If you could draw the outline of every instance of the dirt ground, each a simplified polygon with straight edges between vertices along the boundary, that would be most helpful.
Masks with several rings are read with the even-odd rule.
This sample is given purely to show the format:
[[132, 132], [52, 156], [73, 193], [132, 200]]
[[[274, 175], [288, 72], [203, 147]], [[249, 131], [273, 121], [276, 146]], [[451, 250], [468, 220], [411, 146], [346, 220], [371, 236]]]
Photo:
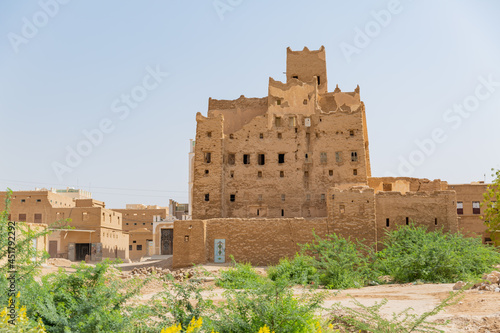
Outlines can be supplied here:
[[[431, 310], [447, 297], [452, 290], [454, 284], [389, 284], [383, 285], [337, 291], [333, 290], [327, 291], [328, 295], [323, 306], [327, 308], [339, 302], [345, 306], [354, 307], [351, 297], [353, 297], [364, 305], [372, 305], [376, 302], [380, 302], [384, 299], [388, 300], [387, 304], [382, 308], [382, 313], [389, 316], [394, 313], [398, 313], [408, 308], [413, 308], [411, 313], [420, 314]], [[440, 328], [447, 332], [472, 332], [487, 333], [500, 332], [500, 292], [469, 290], [464, 293], [462, 300], [454, 305], [447, 307], [440, 313], [428, 320], [442, 322], [449, 320], [449, 324]], [[142, 290], [141, 300], [146, 301], [165, 288], [160, 281], [151, 281]], [[223, 300], [224, 289], [216, 287], [213, 281], [205, 283], [207, 287], [212, 287], [211, 289], [203, 292], [204, 297], [208, 297], [217, 302]], [[201, 267], [216, 276], [221, 269], [226, 269], [228, 265], [205, 265]], [[72, 271], [67, 262], [54, 263], [53, 267], [44, 269], [44, 273], [56, 271], [58, 267], [64, 267], [68, 272]], [[300, 295], [304, 290], [298, 286], [293, 289], [295, 294]], [[257, 271], [263, 275], [266, 271], [265, 267], [257, 267]], [[168, 263], [163, 262], [158, 266], [167, 267]], [[141, 267], [137, 266], [129, 266], [124, 270], [128, 271], [133, 267]]]

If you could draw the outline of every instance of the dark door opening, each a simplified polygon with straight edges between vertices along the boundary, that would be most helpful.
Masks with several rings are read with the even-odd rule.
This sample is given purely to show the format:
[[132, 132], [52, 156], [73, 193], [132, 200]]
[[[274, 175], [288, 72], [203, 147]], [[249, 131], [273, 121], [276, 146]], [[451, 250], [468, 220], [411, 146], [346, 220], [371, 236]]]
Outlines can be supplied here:
[[51, 258], [56, 258], [57, 256], [57, 241], [49, 241], [49, 254]]
[[90, 245], [87, 243], [78, 243], [76, 244], [75, 245], [75, 259], [76, 261], [80, 261], [85, 260], [85, 257], [87, 254], [90, 255]]
[[173, 229], [161, 229], [161, 254], [164, 255], [172, 255], [173, 253]]

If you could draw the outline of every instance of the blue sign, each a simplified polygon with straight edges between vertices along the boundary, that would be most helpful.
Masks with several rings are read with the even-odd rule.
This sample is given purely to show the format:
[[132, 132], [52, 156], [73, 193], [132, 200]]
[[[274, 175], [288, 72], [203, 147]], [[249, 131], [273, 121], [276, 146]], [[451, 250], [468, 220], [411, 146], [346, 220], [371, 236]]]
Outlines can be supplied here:
[[215, 239], [214, 253], [214, 262], [217, 263], [225, 263], [225, 239]]

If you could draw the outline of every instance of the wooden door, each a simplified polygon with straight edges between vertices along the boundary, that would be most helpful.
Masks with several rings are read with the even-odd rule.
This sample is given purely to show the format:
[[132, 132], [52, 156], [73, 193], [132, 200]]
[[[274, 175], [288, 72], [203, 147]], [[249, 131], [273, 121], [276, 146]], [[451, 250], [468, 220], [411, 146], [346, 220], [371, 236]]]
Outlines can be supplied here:
[[173, 229], [161, 229], [161, 254], [164, 255], [172, 255], [173, 253]]

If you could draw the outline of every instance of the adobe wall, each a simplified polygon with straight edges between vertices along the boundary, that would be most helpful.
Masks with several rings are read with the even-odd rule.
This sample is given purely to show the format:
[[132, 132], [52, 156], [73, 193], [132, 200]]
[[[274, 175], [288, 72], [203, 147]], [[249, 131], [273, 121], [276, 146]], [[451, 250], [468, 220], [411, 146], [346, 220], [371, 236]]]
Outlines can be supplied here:
[[247, 98], [243, 95], [235, 100], [218, 100], [210, 98], [208, 105], [208, 117], [212, 118], [216, 118], [222, 115], [224, 119], [224, 125], [223, 130], [225, 134], [233, 133], [240, 129], [251, 120], [256, 117], [266, 113], [268, 101], [267, 97], [261, 98]]
[[391, 185], [392, 191], [395, 191], [403, 193], [410, 192], [429, 192], [447, 190], [448, 186], [447, 182], [438, 179], [433, 181], [423, 178], [399, 177], [372, 177], [368, 179], [368, 186], [375, 189], [375, 192], [384, 191], [384, 185]]
[[332, 222], [332, 227], [331, 231], [345, 238], [357, 239], [367, 245], [376, 247], [378, 236], [376, 226], [376, 204], [374, 190], [366, 186], [359, 186], [346, 190], [341, 190], [337, 188], [330, 189], [328, 196], [328, 206], [329, 218]]
[[[222, 186], [223, 148], [223, 115], [212, 118], [203, 117], [199, 112], [196, 117], [197, 123], [194, 163], [193, 186], [192, 219], [205, 218], [221, 217], [223, 188]], [[206, 153], [210, 153], [210, 162], [206, 161]], [[206, 199], [206, 194], [208, 194], [208, 202]]]
[[148, 251], [153, 251], [153, 247], [151, 245], [151, 249], [148, 249], [149, 246], [148, 241], [153, 241], [153, 234], [148, 229], [144, 228], [133, 230], [129, 232], [129, 258], [132, 260], [137, 260], [148, 255], [152, 255], [154, 253], [148, 253]]
[[152, 208], [147, 208], [143, 209], [111, 209], [114, 211], [122, 214], [122, 220], [123, 230], [126, 231], [132, 230], [140, 228], [145, 228], [153, 232], [153, 228], [154, 216], [159, 216], [164, 220], [168, 215], [168, 209], [166, 208], [150, 209]]
[[316, 77], [320, 77], [319, 92], [328, 92], [327, 80], [326, 61], [326, 53], [323, 45], [319, 50], [310, 50], [306, 47], [301, 51], [292, 51], [290, 47], [287, 48], [286, 70], [287, 82], [293, 79], [294, 76], [297, 76], [299, 80], [308, 82], [313, 80]]
[[481, 218], [484, 212], [485, 207], [480, 206], [480, 214], [474, 214], [472, 208], [473, 202], [478, 202], [482, 203], [484, 199], [483, 195], [487, 190], [489, 184], [479, 183], [474, 183], [470, 184], [449, 184], [448, 189], [456, 192], [456, 202], [462, 202], [463, 206], [463, 214], [458, 215], [460, 219], [460, 231], [466, 235], [471, 236], [481, 237], [484, 243], [486, 238], [490, 238], [489, 234], [483, 220]]
[[196, 264], [203, 264], [207, 263], [206, 238], [206, 221], [202, 220], [176, 220], [174, 223], [173, 248], [173, 268], [187, 267]]
[[[313, 241], [312, 230], [318, 235], [324, 237], [328, 232], [328, 224], [326, 218], [311, 219], [295, 218], [283, 219], [219, 219], [184, 221], [175, 221], [174, 228], [174, 258], [173, 263], [174, 267], [182, 267], [209, 262], [214, 262], [214, 253], [215, 239], [226, 239], [226, 262], [230, 262], [230, 255], [234, 256], [235, 260], [239, 262], [249, 262], [253, 265], [266, 265], [277, 264], [280, 258], [287, 257], [293, 257], [301, 248], [296, 244], [304, 244]], [[185, 241], [185, 236], [189, 236], [189, 241]]]
[[[256, 117], [241, 129], [229, 136], [219, 137], [221, 123], [215, 119], [199, 118], [198, 123], [194, 172], [193, 205], [193, 218], [238, 217], [244, 218], [273, 217], [285, 217], [323, 217], [327, 215], [325, 197], [329, 187], [344, 183], [355, 184], [366, 183], [370, 170], [363, 130], [363, 120], [364, 109], [353, 111], [340, 111], [329, 114], [317, 113], [308, 117], [311, 127], [304, 126], [305, 116], [292, 113], [281, 115], [281, 125], [273, 121], [272, 128], [268, 128], [268, 115]], [[212, 152], [211, 163], [204, 163], [203, 158], [204, 152]], [[265, 154], [265, 165], [258, 165], [259, 154]], [[243, 154], [249, 154], [249, 164], [243, 164]], [[357, 161], [351, 161], [351, 151], [357, 152]], [[279, 163], [278, 154], [284, 154], [284, 163]], [[206, 193], [210, 193], [210, 202], [203, 201]], [[234, 154], [234, 165], [229, 160], [229, 154]], [[340, 161], [335, 160], [337, 151], [340, 155]], [[292, 118], [296, 125], [290, 126]], [[219, 148], [223, 153], [222, 161]], [[281, 200], [284, 193], [286, 200]], [[236, 199], [231, 202], [231, 195]]]
[[[406, 225], [406, 221], [411, 222], [417, 225], [425, 225], [429, 231], [439, 230], [442, 229], [446, 232], [458, 232], [458, 220], [456, 212], [456, 195], [454, 191], [437, 191], [432, 193], [416, 192], [409, 192], [405, 194], [397, 192], [378, 192], [375, 197], [376, 199], [376, 218], [377, 232], [380, 242], [383, 238], [387, 230], [393, 230], [400, 225]], [[389, 219], [389, 227], [387, 227], [387, 219]]]

